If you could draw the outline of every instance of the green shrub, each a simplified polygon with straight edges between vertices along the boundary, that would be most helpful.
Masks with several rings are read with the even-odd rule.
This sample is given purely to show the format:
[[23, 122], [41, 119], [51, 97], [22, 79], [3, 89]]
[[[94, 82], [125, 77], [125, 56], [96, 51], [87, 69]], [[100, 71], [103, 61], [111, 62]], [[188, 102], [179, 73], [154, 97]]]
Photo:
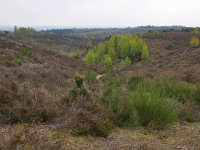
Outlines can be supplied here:
[[20, 58], [15, 58], [14, 61], [15, 64], [19, 66], [20, 66], [24, 63], [23, 62]]
[[130, 78], [128, 81], [127, 85], [130, 90], [134, 90], [138, 88], [138, 87], [143, 85], [144, 83], [144, 77], [142, 76], [135, 75], [131, 77]]
[[87, 44], [86, 48], [87, 50], [91, 50], [93, 47], [93, 45], [91, 41], [90, 40]]
[[97, 51], [99, 58], [103, 56], [103, 55], [107, 53], [107, 47], [106, 43], [99, 43], [97, 48], [98, 50]]
[[112, 60], [110, 56], [109, 55], [105, 55], [104, 58], [104, 65], [109, 68], [113, 67], [112, 66]]
[[170, 50], [174, 48], [175, 47], [174, 43], [173, 43], [169, 41], [170, 42], [167, 42], [165, 47], [167, 47], [165, 48]]
[[[122, 35], [113, 35], [109, 38], [103, 43], [99, 43], [96, 49], [94, 46], [93, 48], [89, 50], [88, 54], [86, 56], [87, 59], [88, 55], [95, 55], [95, 63], [97, 62], [101, 62], [101, 60], [105, 58], [106, 55], [109, 55], [110, 58], [111, 56], [112, 62], [118, 62], [117, 59], [123, 59], [122, 62], [127, 58], [127, 57], [131, 59], [131, 62], [141, 61], [143, 56], [143, 59], [147, 59], [149, 55], [148, 48], [145, 42], [141, 38], [139, 35], [135, 34], [124, 34]], [[94, 54], [91, 54], [91, 50], [92, 50]], [[88, 61], [86, 58], [85, 60], [88, 62]]]
[[80, 50], [77, 50], [72, 52], [69, 54], [72, 58], [73, 57], [77, 59], [80, 58], [81, 54]]
[[26, 48], [22, 48], [19, 52], [19, 55], [22, 56], [31, 57], [32, 55], [32, 51], [30, 49]]
[[160, 35], [160, 31], [156, 30], [154, 30], [153, 33], [154, 36], [156, 36]]
[[190, 41], [190, 46], [194, 48], [199, 46], [199, 39], [198, 38], [194, 36], [194, 38], [193, 36], [191, 40]]
[[139, 88], [131, 94], [129, 101], [129, 107], [136, 111], [139, 118], [139, 122], [144, 126], [147, 126], [155, 128], [159, 127], [158, 128], [165, 126], [174, 122], [177, 118], [177, 111], [166, 99], [162, 97], [156, 92], [148, 92], [143, 88]]
[[93, 50], [89, 50], [89, 52], [87, 53], [85, 58], [84, 58], [87, 63], [91, 65], [95, 64], [96, 62], [96, 58], [95, 54]]
[[194, 28], [195, 29], [191, 32], [195, 35], [199, 35], [199, 28], [198, 27]]
[[193, 99], [200, 103], [200, 83], [199, 83], [195, 85], [195, 90], [193, 92]]
[[145, 44], [145, 46], [143, 46], [142, 51], [142, 57], [141, 55], [143, 61], [144, 60], [145, 60], [149, 58], [149, 53], [148, 48]]
[[69, 94], [70, 98], [74, 99], [73, 100], [80, 96], [88, 97], [89, 95], [88, 91], [87, 90], [84, 86], [84, 77], [81, 75], [77, 74], [74, 79], [75, 81], [75, 85], [76, 83], [75, 87], [70, 90]]
[[121, 65], [124, 67], [129, 67], [131, 64], [131, 59], [128, 57], [125, 58], [125, 59], [121, 61]]
[[91, 70], [87, 72], [86, 75], [86, 79], [89, 83], [90, 82], [94, 83], [96, 81], [97, 73], [94, 71]]
[[194, 89], [193, 85], [187, 83], [182, 81], [171, 78], [156, 78], [150, 81], [148, 86], [149, 90], [156, 90], [162, 96], [170, 98], [173, 98], [178, 100], [184, 102], [188, 100], [193, 99], [193, 91]]
[[128, 97], [129, 93], [127, 89], [124, 87], [117, 84], [119, 83], [110, 84], [112, 85], [107, 86], [103, 92], [102, 101], [106, 106], [112, 110], [113, 114], [113, 121], [119, 126], [133, 126], [136, 124], [137, 120], [136, 114], [128, 109]]

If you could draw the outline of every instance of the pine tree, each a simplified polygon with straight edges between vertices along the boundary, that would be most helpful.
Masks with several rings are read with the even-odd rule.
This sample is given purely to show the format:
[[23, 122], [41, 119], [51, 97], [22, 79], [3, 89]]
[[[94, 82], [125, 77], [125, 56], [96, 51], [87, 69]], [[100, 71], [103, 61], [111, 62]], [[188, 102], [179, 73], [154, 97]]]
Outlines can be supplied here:
[[93, 50], [89, 50], [88, 53], [87, 53], [85, 58], [84, 58], [87, 63], [91, 65], [95, 64], [96, 62], [96, 58], [95, 54]]
[[113, 67], [112, 66], [112, 60], [110, 56], [109, 55], [105, 55], [104, 58], [104, 64], [109, 68]]
[[195, 35], [199, 35], [199, 28], [198, 27], [194, 28], [195, 29], [191, 32]]
[[149, 53], [148, 48], [145, 44], [142, 49], [142, 60], [145, 60], [149, 58]]
[[123, 61], [122, 59], [121, 65], [125, 67], [129, 67], [131, 64], [131, 59], [128, 57], [126, 57]]

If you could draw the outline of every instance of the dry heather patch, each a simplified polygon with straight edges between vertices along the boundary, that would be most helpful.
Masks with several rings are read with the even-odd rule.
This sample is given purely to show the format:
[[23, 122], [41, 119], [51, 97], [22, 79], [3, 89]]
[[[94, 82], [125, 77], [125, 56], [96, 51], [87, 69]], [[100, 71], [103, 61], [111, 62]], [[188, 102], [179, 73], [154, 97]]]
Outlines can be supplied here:
[[11, 123], [24, 122], [41, 122], [49, 120], [55, 116], [57, 111], [59, 110], [57, 104], [56, 97], [49, 92], [48, 90], [42, 87], [35, 87], [31, 85], [28, 83], [24, 83], [22, 84], [13, 82], [9, 83], [9, 82], [5, 84], [2, 83], [0, 89], [0, 112], [1, 116], [0, 121], [3, 124]]

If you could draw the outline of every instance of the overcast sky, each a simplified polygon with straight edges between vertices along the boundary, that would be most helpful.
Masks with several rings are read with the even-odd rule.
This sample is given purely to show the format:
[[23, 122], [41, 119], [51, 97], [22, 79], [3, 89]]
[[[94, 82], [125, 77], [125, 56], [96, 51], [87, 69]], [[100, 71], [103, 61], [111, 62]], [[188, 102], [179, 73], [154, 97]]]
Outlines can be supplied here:
[[196, 26], [200, 26], [200, 0], [0, 0], [0, 25], [4, 25], [33, 26], [57, 26], [86, 27], [130, 27], [142, 25], [173, 25]]

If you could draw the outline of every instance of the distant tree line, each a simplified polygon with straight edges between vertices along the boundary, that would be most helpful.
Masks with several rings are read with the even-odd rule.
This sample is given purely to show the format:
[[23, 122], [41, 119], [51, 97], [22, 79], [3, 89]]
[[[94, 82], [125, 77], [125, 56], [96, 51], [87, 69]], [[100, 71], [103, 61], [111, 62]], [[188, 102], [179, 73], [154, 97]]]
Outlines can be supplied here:
[[36, 30], [32, 28], [29, 27], [25, 28], [27, 27], [22, 27], [18, 28], [16, 25], [14, 28], [14, 35], [23, 36], [27, 37], [31, 37], [35, 35], [36, 34]]
[[154, 31], [171, 32], [175, 31], [182, 32], [189, 32], [193, 31], [194, 28], [190, 27], [178, 26], [150, 26], [151, 25], [147, 26], [130, 27], [124, 28], [104, 28], [106, 29], [99, 28], [93, 28], [87, 29], [89, 28], [81, 29], [74, 28], [72, 29], [57, 29], [45, 30], [41, 32], [48, 33], [52, 33], [62, 35], [70, 36], [74, 36], [86, 38], [104, 38], [114, 34], [124, 34], [124, 33], [128, 34], [141, 33]]

